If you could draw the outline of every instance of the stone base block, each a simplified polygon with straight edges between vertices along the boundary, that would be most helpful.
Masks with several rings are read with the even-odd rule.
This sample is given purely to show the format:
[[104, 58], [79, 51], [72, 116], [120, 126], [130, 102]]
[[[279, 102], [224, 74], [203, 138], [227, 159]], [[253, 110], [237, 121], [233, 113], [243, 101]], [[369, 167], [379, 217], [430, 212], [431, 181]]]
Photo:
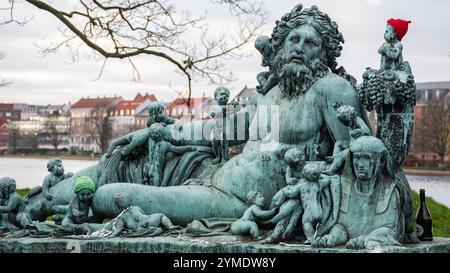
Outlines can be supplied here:
[[28, 237], [15, 239], [9, 238], [0, 238], [0, 253], [68, 253], [72, 252], [85, 253], [347, 253], [351, 252], [374, 253], [450, 253], [450, 238], [435, 238], [430, 242], [424, 242], [414, 245], [380, 247], [375, 245], [373, 249], [367, 250], [350, 250], [343, 247], [321, 249], [313, 248], [307, 245], [295, 244], [260, 244], [248, 240], [248, 238], [233, 236], [195, 237], [182, 235], [178, 236], [173, 236], [130, 238], [92, 239], [86, 240], [72, 239], [40, 238], [34, 238]]

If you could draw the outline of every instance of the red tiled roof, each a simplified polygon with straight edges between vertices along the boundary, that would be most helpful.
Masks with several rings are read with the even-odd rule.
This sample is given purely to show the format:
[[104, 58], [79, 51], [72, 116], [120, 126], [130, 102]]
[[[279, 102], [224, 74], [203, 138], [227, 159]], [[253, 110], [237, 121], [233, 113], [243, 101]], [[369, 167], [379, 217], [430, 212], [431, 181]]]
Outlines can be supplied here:
[[[185, 98], [178, 98], [173, 101], [169, 103], [166, 107], [166, 111], [170, 111], [175, 107], [179, 105], [183, 105], [183, 104], [187, 106], [187, 101], [189, 101]], [[202, 103], [209, 98], [203, 97], [201, 98], [191, 98], [189, 102], [189, 109], [193, 109], [195, 104], [196, 107], [197, 106], [201, 103]]]
[[0, 110], [12, 110], [14, 109], [14, 105], [9, 103], [0, 103]]
[[142, 104], [142, 102], [132, 101], [128, 101], [122, 100], [124, 101], [120, 101], [115, 107], [116, 110], [135, 110], [138, 106]]
[[151, 94], [145, 93], [145, 95], [143, 95], [140, 93], [138, 93], [135, 98], [134, 101], [138, 102], [142, 102], [148, 99], [148, 100], [153, 101], [157, 101], [157, 99], [154, 94]]
[[120, 100], [123, 98], [119, 97], [112, 97], [110, 98], [83, 98], [78, 101], [71, 106], [71, 109], [88, 108], [100, 108], [109, 106], [115, 102], [116, 100]]

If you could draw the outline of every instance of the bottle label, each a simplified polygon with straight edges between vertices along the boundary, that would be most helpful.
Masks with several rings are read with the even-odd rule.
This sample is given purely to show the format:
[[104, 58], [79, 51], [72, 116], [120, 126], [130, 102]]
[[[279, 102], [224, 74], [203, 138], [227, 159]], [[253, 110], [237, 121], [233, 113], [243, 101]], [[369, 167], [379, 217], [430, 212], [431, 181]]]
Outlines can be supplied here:
[[416, 228], [417, 236], [419, 237], [423, 235], [424, 231], [423, 227], [419, 224], [416, 223]]

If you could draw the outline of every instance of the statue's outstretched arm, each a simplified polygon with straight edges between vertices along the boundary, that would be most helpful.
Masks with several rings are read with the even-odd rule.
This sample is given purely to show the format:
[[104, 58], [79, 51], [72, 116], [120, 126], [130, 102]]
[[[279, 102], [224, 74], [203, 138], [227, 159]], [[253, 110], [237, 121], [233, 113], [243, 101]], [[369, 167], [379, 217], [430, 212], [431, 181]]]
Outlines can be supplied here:
[[300, 192], [300, 184], [296, 184], [296, 185], [290, 187], [286, 187], [281, 190], [286, 197], [289, 198], [297, 198], [299, 196]]
[[168, 125], [170, 124], [174, 124], [175, 122], [175, 120], [165, 115], [164, 114], [163, 122]]
[[176, 154], [182, 154], [189, 151], [195, 151], [196, 149], [195, 147], [185, 146], [175, 146], [168, 142], [167, 141], [168, 145], [168, 150]]
[[276, 208], [275, 208], [268, 210], [263, 210], [259, 208], [255, 207], [253, 211], [253, 213], [257, 219], [261, 220], [265, 220], [271, 218], [274, 214], [276, 212]]
[[130, 134], [121, 137], [111, 142], [110, 146], [109, 147], [107, 152], [106, 157], [110, 157], [115, 149], [116, 147], [128, 144], [131, 142], [132, 137]]

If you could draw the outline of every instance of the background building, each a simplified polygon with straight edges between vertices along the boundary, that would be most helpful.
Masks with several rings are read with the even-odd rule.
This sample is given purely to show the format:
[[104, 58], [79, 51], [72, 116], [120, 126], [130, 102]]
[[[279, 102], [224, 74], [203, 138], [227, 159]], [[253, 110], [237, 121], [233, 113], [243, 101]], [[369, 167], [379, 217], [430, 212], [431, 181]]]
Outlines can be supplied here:
[[112, 131], [112, 138], [114, 139], [127, 134], [138, 129], [146, 127], [146, 123], [148, 118], [148, 112], [145, 119], [138, 119], [138, 114], [145, 115], [148, 105], [153, 102], [157, 101], [156, 97], [152, 94], [148, 94], [142, 95], [139, 92], [133, 100], [123, 100], [119, 102], [110, 110], [109, 115], [111, 123]]
[[109, 114], [114, 110], [116, 105], [122, 100], [122, 97], [112, 97], [82, 98], [70, 107], [70, 132], [69, 147], [72, 152], [87, 152], [100, 153], [105, 151], [111, 138], [112, 129], [109, 119]]

